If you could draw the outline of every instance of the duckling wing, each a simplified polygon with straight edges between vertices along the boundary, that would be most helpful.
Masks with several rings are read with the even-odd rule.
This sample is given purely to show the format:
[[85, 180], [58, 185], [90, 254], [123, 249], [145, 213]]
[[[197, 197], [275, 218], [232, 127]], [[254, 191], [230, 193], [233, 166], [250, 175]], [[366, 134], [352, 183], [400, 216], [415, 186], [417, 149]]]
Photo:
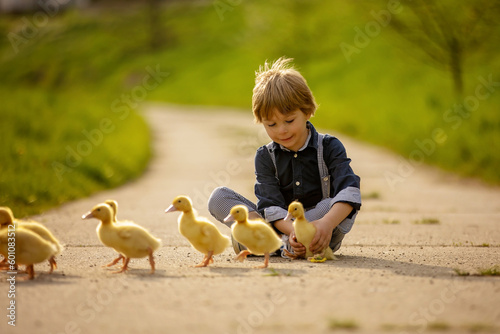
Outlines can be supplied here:
[[127, 223], [128, 224], [120, 224], [115, 227], [116, 231], [115, 235], [116, 237], [111, 240], [111, 247], [128, 257], [142, 257], [147, 255], [147, 251], [150, 247], [153, 251], [160, 247], [161, 241], [153, 236], [145, 229], [139, 225]]
[[[212, 222], [205, 220], [198, 219], [197, 223], [199, 227], [199, 233], [190, 235], [188, 239], [194, 248], [201, 252], [206, 254], [210, 251], [213, 251], [215, 255], [222, 253], [229, 243], [229, 239], [221, 234], [217, 227]], [[228, 242], [221, 241], [221, 239], [226, 239]]]
[[57, 251], [57, 254], [61, 252], [63, 247], [62, 246], [57, 239], [47, 227], [35, 221], [31, 220], [27, 221], [19, 221], [16, 225], [31, 231], [37, 234], [45, 240], [52, 244], [56, 247]]
[[252, 236], [254, 240], [248, 248], [252, 251], [252, 249], [255, 251], [254, 254], [259, 255], [263, 254], [267, 252], [272, 252], [278, 249], [281, 245], [281, 240], [274, 231], [268, 224], [259, 222], [259, 223], [252, 224]]
[[198, 233], [193, 232], [193, 234], [188, 237], [189, 241], [194, 248], [199, 251], [206, 254], [210, 251], [215, 251], [215, 246], [220, 235], [220, 233], [216, 226], [211, 222], [203, 220], [197, 220], [198, 229]]
[[16, 263], [28, 265], [38, 263], [46, 260], [57, 253], [56, 246], [41, 237], [37, 234], [29, 230], [22, 228], [16, 229]]

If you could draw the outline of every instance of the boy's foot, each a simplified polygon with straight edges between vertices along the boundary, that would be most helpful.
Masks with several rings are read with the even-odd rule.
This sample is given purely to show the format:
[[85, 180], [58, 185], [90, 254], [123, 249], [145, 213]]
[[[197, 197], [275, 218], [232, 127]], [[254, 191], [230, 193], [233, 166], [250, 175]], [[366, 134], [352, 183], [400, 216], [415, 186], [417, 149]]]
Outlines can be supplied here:
[[281, 236], [283, 244], [278, 251], [281, 253], [281, 257], [285, 258], [286, 259], [293, 259], [293, 257], [288, 256], [287, 253], [290, 254], [294, 255], [294, 252], [289, 242], [289, 238], [288, 235], [284, 234]]
[[247, 248], [241, 244], [236, 241], [232, 235], [231, 234], [231, 238], [233, 249], [234, 251], [237, 255], [241, 253], [241, 251], [246, 250]]

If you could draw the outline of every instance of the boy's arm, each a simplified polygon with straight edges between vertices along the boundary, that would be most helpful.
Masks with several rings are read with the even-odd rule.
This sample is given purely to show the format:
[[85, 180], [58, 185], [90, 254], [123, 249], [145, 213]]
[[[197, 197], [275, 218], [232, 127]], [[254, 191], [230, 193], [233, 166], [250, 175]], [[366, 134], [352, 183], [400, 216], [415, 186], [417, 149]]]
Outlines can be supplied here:
[[274, 166], [268, 151], [266, 147], [264, 146], [257, 150], [255, 161], [255, 171], [256, 177], [255, 190], [255, 194], [258, 199], [257, 206], [259, 212], [266, 220], [271, 222], [281, 220], [286, 217], [287, 213], [285, 200], [280, 190], [279, 182], [275, 175]]
[[[350, 165], [351, 160], [347, 156], [346, 151], [343, 145], [337, 138], [326, 135], [324, 142], [325, 152], [324, 158], [331, 176], [331, 184], [333, 191], [332, 196], [334, 203], [331, 209], [340, 203], [345, 203], [350, 209], [347, 215], [341, 214], [342, 219], [334, 225], [334, 228], [342, 222], [345, 218], [352, 218], [361, 207], [360, 180], [359, 176], [355, 174]], [[348, 233], [351, 228], [354, 221], [353, 219], [349, 219], [341, 227], [342, 233]], [[344, 211], [348, 211], [347, 206]]]
[[[360, 187], [360, 180], [359, 176], [355, 174], [350, 165], [351, 159], [347, 157], [347, 154], [344, 146], [336, 137], [326, 136], [324, 142], [324, 160], [327, 165], [328, 171], [331, 176], [331, 180], [333, 189], [333, 193], [331, 197], [335, 198], [340, 192], [346, 192], [346, 190], [359, 191]], [[358, 210], [361, 204], [361, 198], [352, 201], [353, 207]], [[342, 199], [343, 202], [351, 202], [350, 198], [347, 197]]]
[[333, 230], [352, 212], [353, 208], [351, 204], [343, 202], [336, 202], [332, 207], [327, 214], [320, 219], [310, 222], [315, 225], [317, 230], [309, 248], [311, 252], [315, 254], [320, 252], [327, 247], [328, 247], [332, 237]]
[[290, 220], [286, 220], [282, 219], [275, 222], [274, 221], [274, 226], [280, 231], [285, 234], [289, 236], [289, 242], [292, 247], [294, 254], [298, 256], [299, 257], [305, 256], [306, 252], [306, 249], [304, 245], [297, 241], [295, 234], [295, 232], [293, 226], [293, 222]]

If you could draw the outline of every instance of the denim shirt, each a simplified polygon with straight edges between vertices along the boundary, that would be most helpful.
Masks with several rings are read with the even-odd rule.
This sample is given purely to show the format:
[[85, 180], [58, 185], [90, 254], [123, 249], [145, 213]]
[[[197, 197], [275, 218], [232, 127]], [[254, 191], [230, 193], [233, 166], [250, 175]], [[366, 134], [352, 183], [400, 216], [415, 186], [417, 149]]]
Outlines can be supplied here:
[[[288, 205], [295, 200], [300, 201], [306, 209], [313, 207], [322, 200], [322, 194], [321, 183], [318, 166], [317, 149], [318, 134], [313, 125], [307, 122], [310, 133], [308, 143], [297, 152], [291, 151], [274, 142], [273, 144], [279, 180], [276, 178], [275, 169], [269, 152], [265, 145], [257, 150], [255, 161], [255, 170], [256, 176], [255, 193], [258, 200], [257, 209], [261, 215], [272, 222], [286, 217]], [[350, 160], [347, 156], [343, 144], [335, 137], [325, 134], [323, 141], [324, 152], [323, 157], [329, 171], [331, 181], [330, 188], [330, 196], [340, 202], [349, 203], [353, 208], [352, 216], [361, 207], [361, 200], [359, 195], [360, 179], [353, 171], [350, 166]]]

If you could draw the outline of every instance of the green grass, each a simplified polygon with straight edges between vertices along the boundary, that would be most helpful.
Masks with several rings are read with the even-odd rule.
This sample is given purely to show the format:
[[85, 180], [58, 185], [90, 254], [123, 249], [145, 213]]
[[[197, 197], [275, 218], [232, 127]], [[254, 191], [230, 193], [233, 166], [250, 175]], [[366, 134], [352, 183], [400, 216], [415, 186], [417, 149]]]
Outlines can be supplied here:
[[368, 200], [375, 199], [380, 199], [381, 197], [380, 193], [376, 191], [373, 191], [369, 193], [362, 193], [362, 199]]
[[419, 220], [416, 220], [412, 223], [419, 225], [436, 225], [440, 224], [440, 223], [439, 219], [435, 218], [423, 218]]
[[402, 223], [399, 221], [401, 220], [391, 218], [387, 218], [382, 220], [383, 224], [394, 225]]
[[466, 330], [471, 333], [493, 333], [497, 332], [498, 328], [495, 326], [491, 324], [483, 323], [471, 323], [469, 324], [464, 324], [462, 327]]
[[489, 268], [485, 268], [480, 270], [479, 273], [480, 276], [500, 276], [500, 266], [497, 265]]
[[445, 322], [441, 322], [432, 322], [428, 324], [427, 329], [430, 331], [447, 331], [451, 329], [451, 325]]
[[470, 272], [457, 268], [455, 268], [453, 269], [455, 273], [459, 276], [470, 276]]
[[[406, 159], [421, 156], [424, 163], [434, 164], [467, 176], [472, 176], [499, 185], [500, 145], [500, 118], [497, 111], [500, 104], [500, 90], [496, 90], [468, 116], [452, 122], [443, 117], [455, 102], [448, 73], [423, 64], [404, 50], [409, 47], [387, 26], [348, 64], [338, 45], [343, 42], [353, 43], [356, 27], [362, 27], [371, 20], [370, 10], [384, 8], [388, 2], [373, 3], [275, 0], [271, 3], [262, 1], [243, 1], [219, 18], [212, 2], [192, 4], [180, 1], [173, 1], [160, 12], [164, 44], [153, 51], [149, 45], [149, 17], [141, 5], [121, 10], [101, 8], [81, 12], [71, 11], [56, 14], [15, 52], [8, 38], [0, 39], [1, 142], [0, 205], [12, 206], [17, 216], [35, 213], [68, 200], [74, 199], [108, 187], [114, 187], [140, 174], [149, 158], [149, 134], [143, 120], [132, 110], [129, 117], [122, 121], [111, 109], [113, 101], [141, 84], [148, 67], [168, 72], [170, 76], [146, 95], [145, 100], [187, 104], [236, 106], [250, 110], [255, 71], [266, 59], [273, 60], [284, 55], [295, 58], [296, 65], [306, 78], [320, 106], [312, 121], [319, 127], [328, 128], [392, 149]], [[117, 128], [75, 168], [66, 174], [62, 183], [55, 177], [52, 162], [64, 160], [66, 146], [75, 147], [83, 138], [82, 129], [95, 129], [102, 117], [111, 117]], [[499, 81], [500, 59], [494, 56], [499, 46], [490, 42], [488, 48], [468, 58], [464, 70], [465, 96], [473, 95], [481, 77], [493, 76], [493, 81]], [[3, 15], [0, 19], [0, 32], [22, 34], [23, 17]], [[436, 130], [441, 130], [439, 143], [435, 139]]]
[[356, 330], [360, 327], [356, 321], [349, 319], [330, 319], [328, 323], [328, 328], [331, 330]]
[[142, 117], [132, 112], [123, 120], [109, 110], [103, 97], [92, 97], [82, 92], [65, 92], [60, 94], [39, 90], [16, 89], [4, 102], [2, 108], [2, 122], [0, 122], [0, 140], [3, 148], [0, 152], [0, 205], [11, 207], [16, 217], [34, 214], [58, 204], [71, 200], [86, 196], [96, 191], [117, 186], [139, 175], [146, 166], [150, 156], [149, 141], [149, 130]]
[[457, 268], [454, 269], [454, 272], [459, 276], [500, 276], [500, 265], [496, 265], [491, 267], [487, 268], [478, 269], [478, 273], [473, 273]]
[[[453, 332], [458, 331], [460, 332], [464, 330], [470, 333], [487, 333], [494, 332], [498, 329], [493, 325], [485, 323], [467, 323], [460, 325], [452, 325], [446, 322], [441, 321], [437, 321], [428, 323], [425, 332]], [[417, 332], [419, 327], [408, 325], [397, 324], [391, 323], [385, 323], [380, 326], [380, 329], [387, 332]]]
[[278, 270], [273, 268], [269, 268], [269, 273], [263, 275], [266, 276], [292, 276], [292, 273], [289, 271], [285, 272], [281, 271]]

